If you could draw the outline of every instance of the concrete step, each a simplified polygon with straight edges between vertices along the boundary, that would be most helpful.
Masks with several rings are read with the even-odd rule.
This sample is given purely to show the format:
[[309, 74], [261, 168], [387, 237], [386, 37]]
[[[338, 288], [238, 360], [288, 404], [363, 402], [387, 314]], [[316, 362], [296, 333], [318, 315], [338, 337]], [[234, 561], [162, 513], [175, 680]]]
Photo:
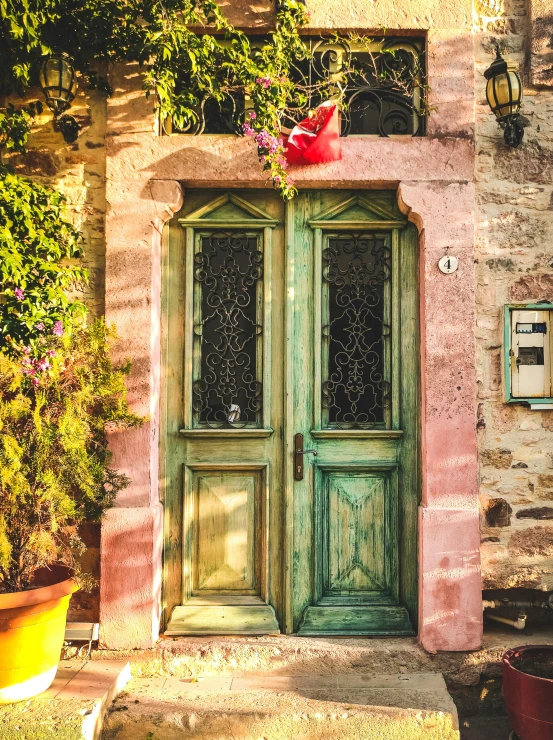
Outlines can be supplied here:
[[227, 676], [186, 679], [170, 677], [133, 678], [113, 703], [105, 719], [103, 740], [223, 740], [234, 738], [248, 740], [458, 740], [459, 732], [456, 708], [447, 691], [443, 677], [437, 673], [413, 673], [396, 675], [354, 674], [347, 675]]
[[113, 700], [131, 678], [129, 661], [120, 660], [89, 661], [62, 661], [52, 686], [45, 692], [34, 699], [0, 707], [0, 740], [97, 740], [100, 736], [105, 713]]
[[119, 651], [95, 650], [92, 654], [93, 659], [128, 658], [134, 676], [150, 677], [165, 676], [188, 677], [192, 676], [255, 675], [317, 675], [363, 673], [385, 674], [419, 672], [438, 672], [444, 675], [449, 686], [476, 686], [483, 677], [501, 677], [501, 657], [508, 648], [526, 644], [549, 644], [553, 639], [552, 629], [518, 631], [507, 628], [494, 629], [485, 635], [481, 649], [468, 652], [441, 652], [431, 655], [419, 645], [416, 638], [407, 637], [391, 638], [372, 638], [302, 637], [287, 635], [252, 637], [161, 637], [155, 648]]

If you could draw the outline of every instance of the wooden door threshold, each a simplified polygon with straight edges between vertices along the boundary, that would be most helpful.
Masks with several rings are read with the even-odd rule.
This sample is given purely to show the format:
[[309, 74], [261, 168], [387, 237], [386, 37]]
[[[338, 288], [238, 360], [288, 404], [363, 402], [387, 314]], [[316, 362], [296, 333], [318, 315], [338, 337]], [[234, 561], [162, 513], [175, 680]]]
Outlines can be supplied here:
[[279, 625], [273, 608], [255, 597], [220, 597], [216, 599], [205, 597], [192, 597], [184, 605], [175, 607], [172, 612], [170, 620], [164, 633], [167, 636], [184, 636], [265, 635], [272, 635], [280, 633]]
[[406, 609], [401, 606], [356, 606], [352, 607], [334, 606], [311, 606], [306, 608], [298, 632], [298, 636], [411, 636], [415, 634]]

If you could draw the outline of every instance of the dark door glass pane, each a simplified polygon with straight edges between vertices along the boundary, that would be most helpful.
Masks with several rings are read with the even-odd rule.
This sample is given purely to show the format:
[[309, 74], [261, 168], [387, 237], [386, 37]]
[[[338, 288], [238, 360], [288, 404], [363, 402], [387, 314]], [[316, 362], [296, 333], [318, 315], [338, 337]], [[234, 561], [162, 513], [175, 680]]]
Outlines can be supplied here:
[[201, 287], [201, 320], [195, 324], [194, 333], [199, 346], [199, 379], [197, 371], [193, 389], [193, 404], [196, 426], [225, 427], [233, 428], [260, 423], [262, 403], [261, 363], [259, 340], [262, 332], [261, 319], [261, 285], [263, 270], [263, 255], [259, 248], [258, 237], [240, 232], [218, 232], [201, 238], [201, 250], [195, 254], [195, 281]]
[[362, 428], [385, 425], [386, 386], [384, 360], [386, 284], [391, 275], [390, 250], [383, 235], [361, 234], [330, 238], [323, 252], [323, 279], [325, 286], [327, 323], [323, 328], [323, 344], [326, 348], [327, 361], [326, 376], [323, 386], [323, 405], [326, 411], [326, 426], [342, 428]]

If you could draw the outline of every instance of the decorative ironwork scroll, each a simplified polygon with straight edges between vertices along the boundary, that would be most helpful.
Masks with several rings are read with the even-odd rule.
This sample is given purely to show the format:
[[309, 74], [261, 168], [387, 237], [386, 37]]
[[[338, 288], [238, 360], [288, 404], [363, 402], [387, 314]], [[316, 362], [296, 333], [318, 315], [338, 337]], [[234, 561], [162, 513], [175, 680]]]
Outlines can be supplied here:
[[347, 234], [329, 238], [327, 247], [323, 250], [324, 324], [322, 329], [326, 374], [323, 381], [322, 398], [326, 426], [332, 428], [366, 428], [384, 426], [389, 393], [385, 364], [385, 343], [389, 334], [386, 299], [390, 292], [385, 289], [391, 275], [391, 253], [384, 236], [368, 234]]
[[348, 39], [337, 37], [308, 40], [312, 56], [294, 67], [292, 77], [297, 89], [305, 94], [300, 104], [289, 112], [285, 125], [292, 126], [307, 115], [308, 111], [316, 107], [322, 101], [321, 90], [328, 91], [336, 80], [336, 93], [340, 93], [342, 100], [341, 123], [341, 135], [378, 135], [382, 137], [393, 135], [422, 135], [424, 131], [424, 118], [422, 114], [420, 96], [424, 76], [422, 67], [423, 45], [421, 39], [375, 39], [365, 48], [354, 48]]
[[[310, 56], [294, 65], [290, 75], [297, 91], [296, 100], [286, 112], [282, 128], [291, 128], [321, 102], [331, 91], [342, 98], [341, 136], [350, 134], [387, 136], [394, 135], [416, 136], [424, 134], [424, 116], [422, 112], [421, 95], [424, 79], [424, 40], [417, 38], [372, 38], [364, 44], [337, 36], [332, 38], [304, 38], [310, 49]], [[206, 96], [198, 105], [194, 122], [179, 133], [198, 134], [219, 134], [224, 133], [241, 134], [247, 102], [243, 91], [231, 91], [219, 101]], [[254, 58], [263, 40], [250, 39]]]
[[263, 253], [260, 249], [260, 236], [248, 234], [241, 231], [229, 232], [220, 231], [201, 238], [201, 249], [196, 253], [194, 275], [197, 319], [194, 326], [197, 363], [193, 385], [194, 427], [235, 428], [260, 425], [262, 405], [261, 358]]

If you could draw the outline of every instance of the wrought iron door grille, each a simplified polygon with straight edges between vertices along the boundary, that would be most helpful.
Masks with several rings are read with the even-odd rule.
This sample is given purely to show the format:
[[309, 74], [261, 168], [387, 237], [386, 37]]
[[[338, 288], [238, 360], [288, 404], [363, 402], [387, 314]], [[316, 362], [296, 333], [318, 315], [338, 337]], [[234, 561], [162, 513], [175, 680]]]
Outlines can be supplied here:
[[389, 427], [390, 387], [390, 301], [391, 253], [387, 235], [366, 234], [343, 234], [328, 238], [323, 254], [323, 307], [322, 345], [323, 381], [322, 390], [323, 426], [329, 428], [358, 429]]
[[235, 231], [218, 231], [213, 233], [200, 235], [194, 260], [194, 344], [194, 359], [193, 404], [194, 427], [225, 428], [257, 427], [261, 425], [262, 401], [262, 374], [263, 256], [261, 235]]
[[[342, 100], [341, 119], [341, 135], [369, 135], [387, 137], [393, 135], [420, 136], [425, 134], [425, 63], [425, 38], [372, 37], [361, 41], [334, 36], [305, 39], [310, 51], [309, 57], [296, 63], [291, 72], [292, 79], [296, 86], [297, 98], [286, 112], [283, 119], [283, 131], [291, 128], [322, 101], [321, 87]], [[199, 93], [200, 101], [195, 110], [195, 120], [185, 129], [176, 129], [169, 120], [164, 127], [166, 133], [194, 134], [241, 134], [246, 112], [250, 105], [249, 99], [241, 92], [229, 92], [221, 102]], [[263, 39], [251, 38], [252, 54], [263, 44]], [[339, 73], [347, 71], [345, 78]]]

